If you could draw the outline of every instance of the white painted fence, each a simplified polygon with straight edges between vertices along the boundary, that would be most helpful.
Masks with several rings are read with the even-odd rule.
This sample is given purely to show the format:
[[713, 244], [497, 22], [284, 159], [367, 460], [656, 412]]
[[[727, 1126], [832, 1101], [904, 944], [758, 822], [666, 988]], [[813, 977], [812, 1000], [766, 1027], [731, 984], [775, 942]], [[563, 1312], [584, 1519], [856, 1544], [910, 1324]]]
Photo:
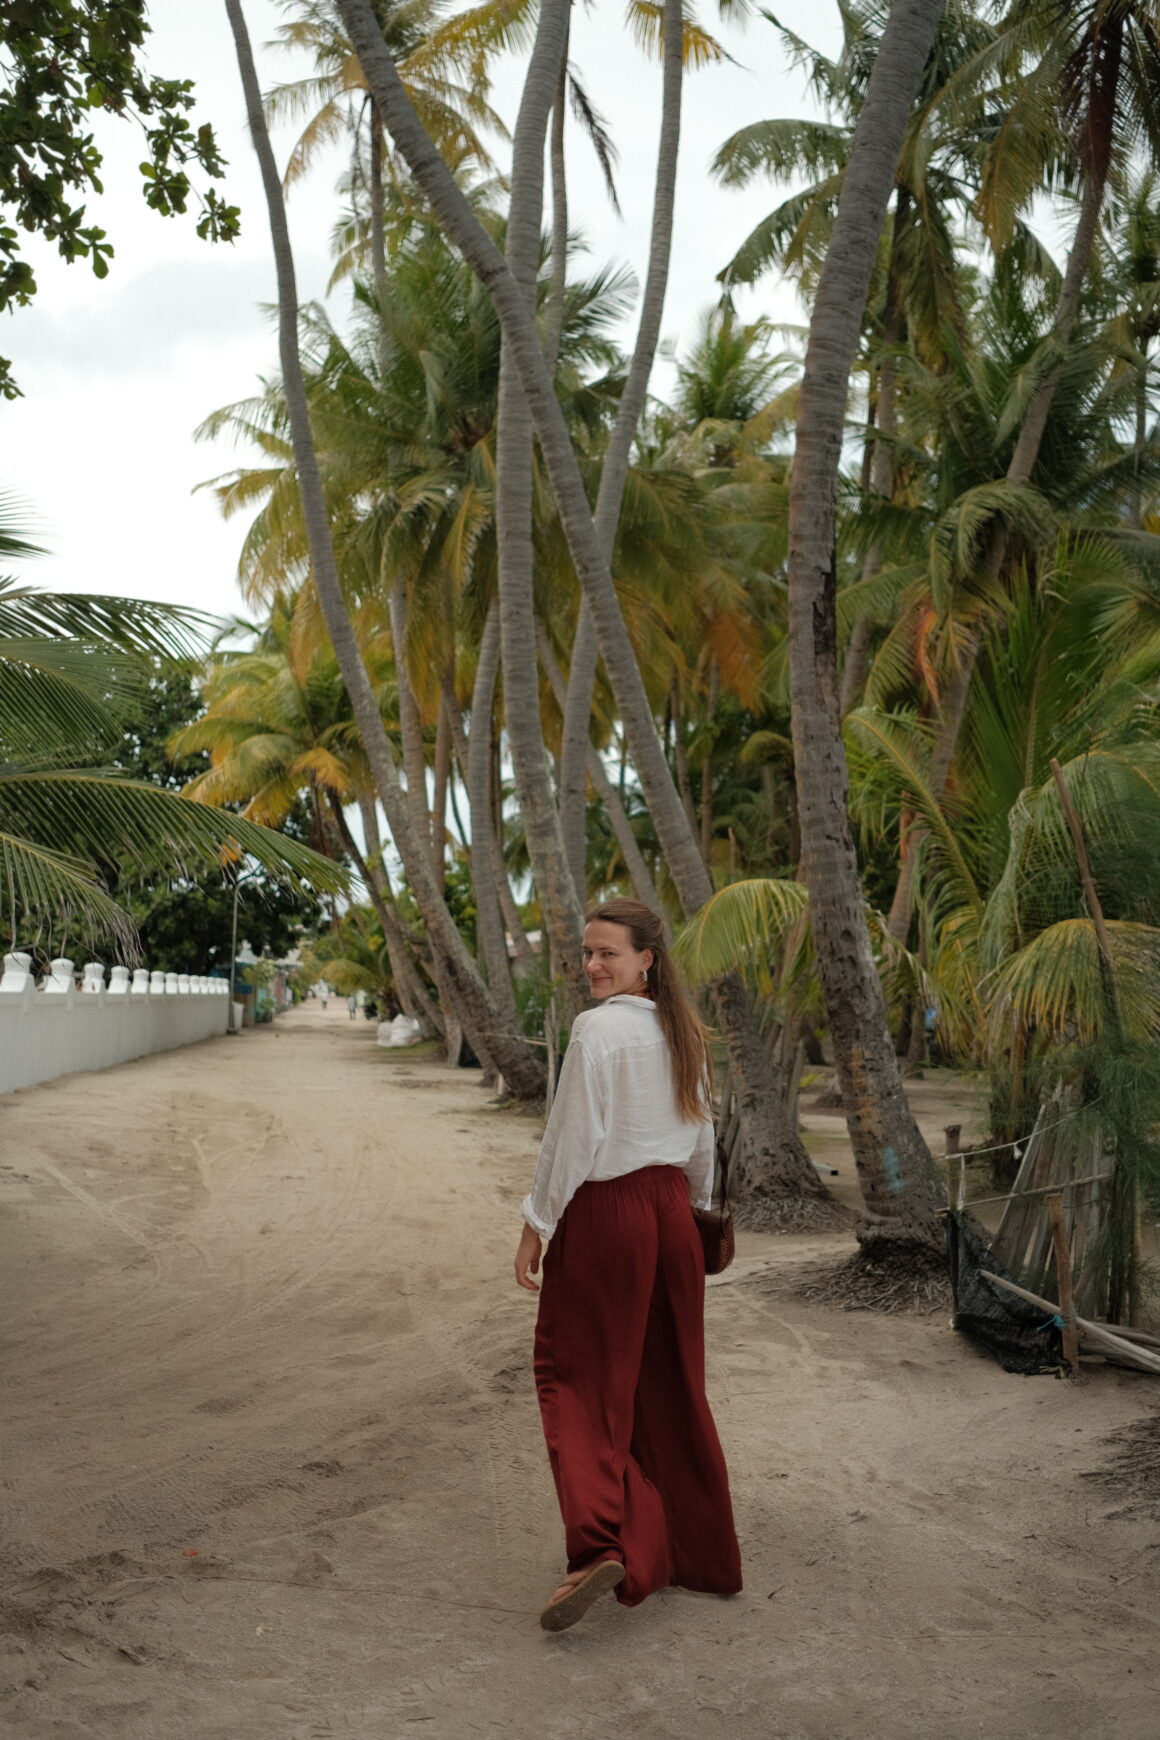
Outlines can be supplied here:
[[51, 962], [49, 975], [38, 989], [30, 971], [31, 957], [19, 952], [5, 955], [0, 990], [0, 1093], [50, 1080], [68, 1073], [104, 1068], [153, 1053], [181, 1047], [226, 1032], [231, 1004], [227, 980], [113, 966], [107, 986], [102, 963], [86, 964], [82, 986], [77, 987], [73, 962], [63, 958]]

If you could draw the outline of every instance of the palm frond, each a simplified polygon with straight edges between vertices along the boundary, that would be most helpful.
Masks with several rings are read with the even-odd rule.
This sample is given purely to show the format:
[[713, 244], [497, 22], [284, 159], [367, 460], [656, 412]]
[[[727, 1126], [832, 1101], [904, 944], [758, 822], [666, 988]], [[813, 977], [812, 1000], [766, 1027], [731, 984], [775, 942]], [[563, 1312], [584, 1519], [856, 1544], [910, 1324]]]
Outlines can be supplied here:
[[[1109, 1034], [1108, 1001], [1099, 946], [1091, 919], [1070, 918], [1048, 927], [1009, 959], [986, 983], [990, 996], [989, 1024], [993, 1043], [1001, 1047], [1015, 1027], [1037, 1032], [1043, 1039], [1060, 1044], [1085, 1045]], [[1107, 925], [1116, 986], [1125, 1033], [1129, 1040], [1154, 1045], [1160, 1037], [1160, 929], [1113, 920]]]
[[50, 851], [97, 863], [114, 857], [144, 873], [161, 869], [179, 873], [231, 863], [249, 855], [274, 877], [338, 895], [348, 889], [346, 869], [293, 839], [166, 789], [95, 770], [21, 768], [10, 765], [0, 769], [0, 810], [11, 830]]
[[[131, 919], [102, 886], [91, 867], [82, 860], [20, 836], [0, 826], [0, 896], [3, 900], [3, 919], [22, 919], [25, 927], [73, 934], [89, 943], [110, 941], [122, 955], [134, 956], [136, 931]], [[19, 936], [15, 931], [10, 942], [15, 947]]]
[[674, 946], [674, 956], [691, 983], [700, 985], [733, 970], [768, 975], [772, 950], [807, 909], [808, 897], [803, 883], [758, 877], [733, 883], [714, 894], [682, 929]]
[[211, 638], [217, 620], [203, 612], [189, 607], [112, 596], [54, 593], [0, 578], [0, 638], [35, 639], [52, 636], [66, 636], [89, 645], [111, 647], [148, 658], [161, 657], [181, 660], [200, 656]]
[[905, 802], [918, 812], [929, 829], [945, 864], [957, 883], [958, 904], [969, 907], [981, 917], [983, 903], [958, 833], [931, 787], [912, 722], [904, 722], [874, 708], [865, 707], [849, 713], [845, 722], [848, 728], [862, 736], [892, 767]]

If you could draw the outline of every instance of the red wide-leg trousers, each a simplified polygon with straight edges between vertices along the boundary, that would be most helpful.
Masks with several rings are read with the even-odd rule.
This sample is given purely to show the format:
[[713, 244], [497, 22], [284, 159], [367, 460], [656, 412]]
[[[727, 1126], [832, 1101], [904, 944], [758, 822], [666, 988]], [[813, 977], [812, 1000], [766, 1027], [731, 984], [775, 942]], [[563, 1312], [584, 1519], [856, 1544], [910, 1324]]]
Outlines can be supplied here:
[[566, 1210], [546, 1252], [535, 1342], [535, 1377], [547, 1445], [565, 1528], [569, 1572], [610, 1557], [624, 1562], [627, 1573], [616, 1594], [629, 1607], [669, 1584], [726, 1595], [741, 1590], [741, 1570], [724, 1458], [704, 1388], [704, 1263], [684, 1173], [678, 1167], [658, 1166], [580, 1187]]

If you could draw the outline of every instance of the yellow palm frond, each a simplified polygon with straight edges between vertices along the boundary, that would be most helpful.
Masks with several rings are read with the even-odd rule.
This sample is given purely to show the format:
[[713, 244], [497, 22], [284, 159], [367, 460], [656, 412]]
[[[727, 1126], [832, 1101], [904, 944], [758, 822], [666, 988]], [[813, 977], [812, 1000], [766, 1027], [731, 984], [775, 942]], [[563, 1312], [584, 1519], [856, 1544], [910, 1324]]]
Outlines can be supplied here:
[[[721, 43], [708, 32], [686, 11], [683, 23], [682, 61], [687, 70], [696, 70], [704, 66], [732, 59]], [[627, 17], [634, 40], [646, 51], [658, 57], [663, 53], [663, 5], [657, 0], [629, 0]]]
[[773, 957], [779, 943], [807, 910], [808, 896], [802, 883], [759, 877], [733, 883], [716, 893], [683, 927], [674, 946], [674, 955], [691, 984], [704, 984], [726, 972], [737, 970], [754, 974], [760, 982], [770, 982]]
[[[1108, 1033], [1108, 1000], [1100, 951], [1093, 924], [1089, 918], [1070, 918], [1046, 928], [984, 981], [990, 1004], [989, 1026], [993, 1046], [1001, 1052], [1014, 1028], [1032, 1029], [1051, 1042], [1087, 1044]], [[1128, 1039], [1151, 1044], [1160, 1039], [1160, 930], [1146, 925], [1110, 920], [1107, 925], [1124, 1033]]]

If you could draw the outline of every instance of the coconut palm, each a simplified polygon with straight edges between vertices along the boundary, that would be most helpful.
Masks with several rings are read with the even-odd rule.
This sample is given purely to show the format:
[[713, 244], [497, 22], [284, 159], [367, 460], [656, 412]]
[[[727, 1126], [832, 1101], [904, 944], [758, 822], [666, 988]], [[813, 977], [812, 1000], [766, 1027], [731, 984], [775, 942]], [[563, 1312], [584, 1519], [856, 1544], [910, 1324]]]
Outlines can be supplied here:
[[[381, 854], [374, 854], [373, 787], [334, 655], [318, 624], [316, 605], [307, 588], [296, 598], [278, 597], [252, 652], [221, 654], [209, 665], [203, 685], [204, 712], [174, 735], [169, 746], [174, 757], [207, 750], [211, 765], [185, 786], [186, 794], [208, 804], [243, 805], [242, 815], [277, 827], [293, 814], [305, 793], [317, 843], [332, 856], [354, 863], [375, 907], [386, 938], [393, 978], [406, 1013], [440, 1028], [439, 1016], [412, 956], [416, 947], [395, 905]], [[364, 634], [362, 643], [385, 709], [393, 708], [396, 693], [387, 635]], [[366, 850], [360, 849], [346, 821], [344, 806], [353, 800], [361, 808]]]
[[651, 806], [663, 815], [663, 832], [670, 836], [666, 852], [679, 880], [688, 872], [700, 880], [699, 858], [657, 742], [639, 670], [627, 641], [606, 561], [600, 554], [580, 470], [527, 303], [497, 248], [475, 219], [410, 108], [369, 6], [358, 0], [339, 0], [342, 14], [368, 78], [400, 148], [418, 182], [428, 194], [441, 226], [488, 288], [495, 301], [501, 325], [519, 336], [519, 365], [524, 386], [532, 401], [545, 460], [558, 500], [563, 501], [562, 518], [582, 582], [593, 593], [595, 622], [618, 693], [618, 703], [634, 738], [638, 772], [652, 790]]
[[415, 828], [372, 686], [343, 596], [298, 349], [298, 301], [282, 192], [265, 123], [247, 30], [239, 0], [227, 0], [252, 136], [259, 159], [271, 227], [279, 290], [281, 366], [315, 585], [323, 616], [344, 678], [375, 783], [411, 885], [431, 935], [436, 979], [455, 1001], [477, 1056], [494, 1061], [519, 1095], [534, 1096], [542, 1089], [543, 1065], [531, 1047], [504, 1026], [499, 1011], [448, 911], [429, 851], [429, 840]]
[[904, 1248], [933, 1255], [943, 1248], [930, 1155], [904, 1098], [872, 951], [847, 808], [848, 777], [839, 728], [836, 655], [835, 488], [849, 380], [887, 202], [911, 107], [937, 30], [943, 0], [905, 0], [890, 11], [857, 124], [830, 244], [815, 298], [799, 405], [789, 515], [790, 639], [792, 722], [804, 865], [817, 961], [855, 1160], [874, 1220], [859, 1231], [864, 1252]]
[[[134, 600], [49, 593], [0, 579], [0, 827], [3, 907], [14, 942], [44, 929], [109, 943], [124, 957], [135, 948], [132, 919], [109, 891], [104, 866], [117, 865], [120, 883], [194, 867], [227, 866], [248, 854], [273, 873], [335, 893], [346, 888], [346, 873], [315, 852], [266, 828], [189, 800], [163, 787], [119, 777], [101, 768], [120, 735], [120, 714], [147, 683], [156, 657], [189, 656], [207, 626], [195, 613]], [[7, 554], [35, 554], [12, 520], [12, 502], [7, 500], [0, 541]]]
[[[1153, 407], [1152, 348], [1160, 330], [1160, 175], [1151, 166], [1114, 190], [1107, 207], [1105, 229], [1107, 266], [1099, 287], [1112, 308], [1112, 335], [1122, 355], [1122, 366], [1131, 370], [1135, 391], [1133, 424], [1134, 448], [1142, 456], [1148, 443], [1150, 415]], [[1130, 496], [1130, 522], [1137, 529], [1142, 529], [1148, 492], [1139, 478]]]
[[[938, 753], [940, 702], [957, 680], [963, 643], [988, 644], [1029, 575], [1036, 586], [1049, 586], [1059, 552], [1069, 540], [1097, 526], [1121, 547], [1119, 560], [1133, 560], [1122, 535], [1125, 491], [1154, 488], [1159, 452], [1154, 443], [1125, 443], [1123, 433], [1134, 423], [1138, 376], [1129, 368], [1115, 322], [1101, 333], [1103, 294], [1089, 306], [1081, 345], [1078, 336], [1045, 425], [1037, 487], [1012, 488], [1006, 478], [1018, 429], [1023, 380], [1038, 351], [1050, 313], [1008, 257], [969, 313], [962, 346], [952, 345], [946, 368], [932, 372], [911, 355], [899, 358], [901, 440], [906, 456], [908, 505], [892, 508], [885, 531], [892, 559], [874, 587], [895, 618], [877, 651], [866, 686], [866, 699], [877, 705], [914, 704], [935, 729], [930, 778], [946, 784]], [[904, 940], [910, 923], [913, 878], [924, 834], [904, 818], [901, 869], [891, 908], [891, 933]], [[998, 577], [986, 565], [997, 510], [1004, 516], [1005, 560]], [[1149, 540], [1137, 541], [1135, 559], [1148, 559]], [[847, 600], [867, 588], [849, 588]]]
[[[471, 669], [495, 586], [494, 453], [499, 343], [494, 311], [478, 282], [437, 238], [427, 235], [395, 255], [382, 314], [364, 301], [348, 337], [342, 338], [319, 310], [308, 311], [302, 323], [305, 375], [349, 596], [391, 608], [399, 666], [407, 679], [400, 689], [402, 738], [409, 791], [422, 807], [415, 824], [426, 833], [426, 735], [450, 714], [448, 736], [466, 741], [461, 714], [468, 699], [482, 762], [470, 774], [470, 751], [459, 758], [473, 804], [471, 836], [477, 851], [486, 849], [495, 829], [484, 813], [496, 667], [489, 657]], [[259, 401], [227, 408], [207, 421], [203, 433], [257, 434], [280, 465], [235, 473], [215, 486], [226, 512], [258, 509], [242, 553], [250, 593], [267, 590], [302, 560], [304, 540], [293, 461], [285, 440], [285, 403], [276, 384]], [[579, 427], [598, 428], [611, 394], [585, 377], [612, 367], [617, 358], [604, 332], [625, 304], [624, 274], [604, 273], [568, 286], [557, 373], [560, 397]], [[480, 865], [481, 941], [494, 994], [506, 998], [507, 959], [502, 922]], [[549, 496], [541, 483], [536, 492], [536, 561], [542, 576], [560, 571], [567, 561]], [[513, 934], [517, 926], [501, 865], [491, 868]]]
[[[569, 676], [569, 699], [565, 714], [562, 785], [571, 802], [571, 853], [550, 783], [539, 729], [538, 664], [535, 650], [532, 522], [533, 418], [509, 335], [505, 334], [501, 372], [497, 459], [498, 573], [506, 719], [533, 863], [553, 939], [555, 960], [577, 1007], [584, 994], [580, 960], [582, 879], [575, 877], [596, 648], [592, 622], [581, 608]], [[657, 344], [669, 267], [686, 35], [681, 0], [666, 0], [663, 8], [637, 8], [637, 26], [659, 35], [663, 56], [662, 111], [650, 252], [636, 344], [602, 462], [593, 525], [605, 567], [611, 562], [632, 444], [643, 409]], [[561, 85], [567, 62], [571, 7], [550, 2], [541, 6], [514, 136], [505, 258], [514, 285], [533, 301], [543, 209], [544, 154], [549, 116], [561, 113]], [[557, 286], [562, 289], [561, 225], [557, 224]], [[554, 161], [554, 184], [559, 202], [564, 168]]]
[[[1061, 9], [1047, 0], [1011, 0], [993, 44], [949, 80], [938, 101], [968, 109], [972, 98], [989, 117], [976, 213], [997, 255], [1011, 245], [1020, 216], [1040, 192], [1062, 187], [1078, 195], [1077, 220], [1048, 331], [1024, 379], [1018, 426], [1004, 482], [1015, 492], [1025, 489], [1035, 478], [1052, 405], [1066, 375], [1108, 190], [1132, 149], [1144, 144], [1153, 158], [1160, 149], [1160, 117], [1156, 73], [1160, 41], [1155, 6], [1147, 0], [1089, 0]], [[933, 759], [936, 788], [942, 790], [949, 772], [981, 642], [977, 633], [963, 636], [953, 676], [943, 693]], [[999, 585], [1011, 536], [1000, 498], [995, 497], [990, 534], [978, 557], [982, 589]]]
[[[480, 127], [505, 135], [502, 121], [487, 101], [487, 58], [520, 38], [524, 8], [517, 4], [488, 4], [453, 14], [443, 0], [388, 0], [378, 6], [381, 27], [398, 63], [410, 97], [433, 138], [462, 165], [469, 161], [490, 169], [493, 161], [479, 131]], [[263, 98], [267, 118], [273, 125], [305, 118], [306, 125], [291, 151], [283, 181], [288, 191], [304, 176], [325, 147], [347, 137], [357, 142], [369, 118], [372, 150], [383, 151], [382, 131], [361, 68], [331, 0], [282, 0], [282, 10], [290, 15], [275, 33], [278, 44], [289, 52], [305, 51], [314, 57], [312, 74], [274, 87]]]

